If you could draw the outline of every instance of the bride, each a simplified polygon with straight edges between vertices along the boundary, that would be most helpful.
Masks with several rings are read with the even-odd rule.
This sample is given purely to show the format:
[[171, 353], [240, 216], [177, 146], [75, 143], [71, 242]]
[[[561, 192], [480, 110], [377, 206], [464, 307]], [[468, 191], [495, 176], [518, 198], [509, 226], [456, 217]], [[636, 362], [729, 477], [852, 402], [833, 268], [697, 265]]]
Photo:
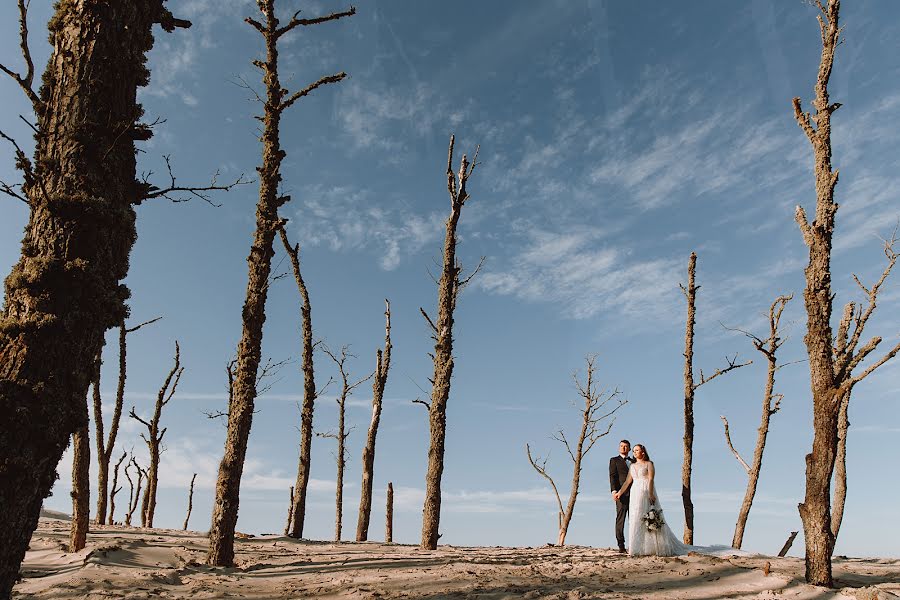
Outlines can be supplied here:
[[626, 481], [615, 496], [617, 500], [628, 490], [629, 486], [634, 486], [630, 495], [629, 512], [629, 527], [628, 542], [629, 554], [636, 555], [672, 556], [687, 553], [691, 548], [681, 543], [675, 536], [662, 517], [663, 513], [654, 485], [655, 467], [643, 445], [637, 443], [632, 451], [636, 461], [631, 465]]

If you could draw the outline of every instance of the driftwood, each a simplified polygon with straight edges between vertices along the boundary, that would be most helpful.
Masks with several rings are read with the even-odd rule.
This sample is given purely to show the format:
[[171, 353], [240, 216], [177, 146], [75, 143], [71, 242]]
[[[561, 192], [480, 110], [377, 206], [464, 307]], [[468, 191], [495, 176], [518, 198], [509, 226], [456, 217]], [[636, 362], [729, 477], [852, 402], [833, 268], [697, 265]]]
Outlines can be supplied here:
[[394, 496], [392, 482], [389, 482], [387, 487], [386, 508], [385, 543], [392, 543], [393, 521], [393, 504]]

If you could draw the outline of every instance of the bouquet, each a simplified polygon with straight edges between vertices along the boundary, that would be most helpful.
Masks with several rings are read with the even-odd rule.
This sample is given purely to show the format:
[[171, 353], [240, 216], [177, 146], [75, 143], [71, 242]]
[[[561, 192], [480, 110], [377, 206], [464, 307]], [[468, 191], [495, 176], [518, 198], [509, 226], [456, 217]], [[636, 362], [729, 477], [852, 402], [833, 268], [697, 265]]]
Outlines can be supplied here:
[[649, 511], [641, 518], [647, 530], [652, 532], [661, 529], [665, 522], [663, 516], [663, 512], [661, 508], [655, 508], [651, 507]]

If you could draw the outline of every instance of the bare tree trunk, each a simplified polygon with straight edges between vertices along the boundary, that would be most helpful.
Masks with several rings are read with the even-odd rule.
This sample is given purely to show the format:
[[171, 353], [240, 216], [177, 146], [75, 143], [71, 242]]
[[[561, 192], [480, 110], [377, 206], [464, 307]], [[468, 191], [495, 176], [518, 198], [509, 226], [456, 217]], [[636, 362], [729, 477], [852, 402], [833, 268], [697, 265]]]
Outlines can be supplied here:
[[838, 418], [838, 442], [834, 478], [834, 504], [832, 509], [831, 524], [832, 533], [836, 543], [843, 517], [847, 491], [847, 480], [846, 459], [847, 437], [850, 423], [848, 414], [849, 402], [852, 390], [852, 386], [841, 396]]
[[777, 557], [784, 557], [790, 549], [799, 531], [794, 531], [790, 533], [788, 538], [779, 552]]
[[115, 497], [122, 488], [121, 486], [117, 486], [120, 466], [127, 456], [127, 452], [123, 451], [122, 455], [115, 465], [113, 473], [112, 489], [110, 490], [109, 501], [109, 513], [107, 523], [109, 525], [114, 525], [115, 501]]
[[256, 396], [256, 381], [260, 358], [274, 236], [277, 229], [283, 226], [277, 211], [290, 197], [279, 195], [278, 189], [281, 182], [280, 166], [286, 154], [280, 147], [280, 122], [283, 111], [318, 87], [339, 81], [347, 75], [343, 72], [323, 78], [290, 96], [279, 80], [277, 42], [281, 36], [300, 25], [306, 26], [355, 14], [355, 9], [316, 19], [297, 19], [296, 14], [286, 26], [280, 27], [275, 12], [275, 0], [259, 0], [258, 5], [264, 17], [264, 24], [250, 17], [245, 21], [263, 35], [266, 48], [266, 61], [255, 60], [253, 64], [262, 70], [266, 94], [264, 105], [262, 144], [262, 166], [258, 168], [260, 184], [254, 235], [248, 262], [248, 281], [246, 297], [242, 313], [242, 333], [238, 347], [233, 396], [229, 409], [225, 448], [218, 475], [207, 559], [209, 565], [232, 566], [234, 557], [234, 535], [238, 516], [240, 485]]
[[722, 416], [725, 427], [725, 434], [727, 443], [732, 452], [748, 473], [748, 482], [734, 533], [732, 547], [741, 548], [745, 528], [757, 487], [771, 417], [779, 410], [782, 396], [774, 393], [775, 374], [778, 369], [776, 353], [784, 340], [779, 336], [778, 329], [781, 316], [787, 303], [792, 299], [792, 295], [778, 297], [769, 308], [769, 337], [765, 340], [743, 331], [752, 341], [756, 349], [764, 355], [768, 363], [761, 418], [752, 464], [748, 465], [741, 457], [732, 444], [726, 418]]
[[307, 288], [300, 269], [299, 256], [299, 244], [292, 246], [289, 241], [285, 229], [281, 226], [279, 233], [284, 247], [290, 259], [295, 278], [301, 298], [302, 363], [301, 367], [304, 375], [304, 397], [301, 412], [301, 437], [296, 484], [292, 489], [290, 513], [285, 534], [297, 538], [302, 538], [305, 519], [306, 497], [311, 465], [311, 443], [313, 435], [313, 421], [315, 402], [318, 393], [316, 389], [314, 371], [314, 346], [311, 321], [311, 305]]
[[684, 373], [684, 426], [683, 449], [682, 484], [682, 497], [685, 520], [683, 535], [683, 543], [693, 545], [694, 511], [691, 495], [691, 488], [694, 430], [694, 395], [695, 389], [693, 377], [693, 344], [695, 321], [695, 306], [697, 286], [695, 286], [695, 274], [697, 257], [696, 253], [692, 252], [689, 259], [688, 270], [688, 283], [686, 288], [682, 286], [687, 302], [687, 313], [684, 356], [685, 360]]
[[393, 489], [392, 482], [389, 482], [387, 489], [386, 508], [385, 543], [392, 543], [393, 521]]
[[124, 392], [126, 377], [126, 334], [137, 331], [143, 326], [156, 322], [161, 316], [131, 328], [126, 328], [124, 321], [118, 324], [119, 334], [119, 369], [116, 396], [108, 437], [104, 444], [104, 427], [102, 411], [102, 400], [100, 390], [100, 354], [97, 360], [97, 367], [93, 383], [93, 403], [95, 427], [95, 441], [97, 448], [98, 484], [96, 519], [98, 523], [106, 522], [107, 497], [109, 492], [107, 487], [109, 469], [113, 450], [118, 432], [124, 400]]
[[72, 434], [87, 424], [84, 406], [95, 359], [106, 331], [126, 315], [127, 288], [120, 283], [127, 275], [130, 251], [136, 238], [134, 205], [147, 197], [147, 189], [136, 182], [135, 140], [150, 138], [150, 128], [137, 122], [143, 112], [137, 102], [137, 89], [150, 81], [145, 58], [153, 43], [152, 25], [159, 23], [168, 31], [191, 24], [173, 17], [161, 0], [136, 0], [129, 2], [59, 2], [49, 25], [52, 53], [43, 75], [39, 94], [33, 91], [34, 67], [29, 50], [25, 0], [19, 0], [21, 44], [28, 70], [21, 76], [5, 66], [3, 70], [15, 79], [33, 105], [37, 121], [36, 146], [33, 163], [18, 149], [15, 162], [24, 175], [23, 197], [31, 207], [20, 259], [5, 281], [5, 295], [0, 323], [0, 430], [0, 578], [0, 598], [9, 598], [32, 533], [36, 528], [43, 499], [48, 496], [56, 478], [56, 467]]
[[477, 149], [471, 165], [464, 153], [458, 174], [454, 175], [452, 168], [454, 139], [451, 135], [448, 153], [447, 172], [448, 189], [451, 202], [450, 215], [446, 222], [446, 233], [444, 245], [442, 274], [438, 283], [438, 316], [436, 324], [420, 309], [432, 329], [432, 337], [435, 341], [435, 351], [433, 356], [434, 370], [431, 399], [429, 406], [430, 443], [427, 468], [421, 544], [422, 549], [436, 549], [439, 536], [441, 497], [441, 481], [443, 470], [446, 429], [446, 407], [449, 396], [454, 360], [452, 355], [454, 311], [459, 290], [471, 279], [460, 280], [461, 268], [456, 259], [457, 227], [463, 205], [470, 198], [465, 186], [477, 163]]
[[84, 411], [85, 425], [74, 433], [72, 441], [74, 452], [72, 475], [72, 488], [71, 495], [73, 503], [70, 538], [69, 552], [77, 552], [85, 547], [89, 524], [90, 486], [89, 478], [90, 456], [90, 450], [87, 420], [87, 407], [85, 403]]
[[345, 366], [346, 360], [354, 355], [348, 353], [348, 346], [343, 346], [339, 357], [325, 346], [324, 351], [335, 363], [338, 367], [342, 383], [341, 393], [337, 399], [338, 409], [338, 432], [318, 433], [320, 437], [336, 439], [337, 443], [336, 462], [337, 462], [336, 493], [335, 541], [340, 541], [342, 532], [343, 480], [346, 461], [346, 440], [349, 436], [345, 423], [346, 401], [353, 390], [373, 376], [375, 372], [353, 383], [349, 383], [349, 375]]
[[[539, 464], [540, 458], [534, 459], [530, 451], [530, 446], [526, 443], [526, 451], [529, 462], [536, 471], [550, 483], [556, 497], [558, 508], [558, 531], [557, 546], [564, 546], [567, 533], [573, 514], [580, 486], [583, 459], [598, 440], [609, 433], [615, 420], [612, 415], [628, 402], [616, 388], [611, 394], [598, 390], [594, 378], [596, 355], [589, 355], [586, 359], [586, 381], [584, 385], [579, 381], [577, 372], [572, 376], [584, 404], [582, 411], [582, 425], [578, 440], [573, 449], [562, 429], [553, 435], [554, 439], [562, 443], [573, 462], [573, 474], [569, 497], [564, 509], [557, 486], [546, 470], [547, 458]], [[600, 429], [600, 423], [610, 419], [605, 430]], [[606, 406], [611, 402], [616, 403], [610, 409]]]
[[[131, 526], [134, 512], [137, 508], [139, 501], [145, 472], [138, 464], [133, 456], [125, 469], [125, 474], [130, 486], [129, 497], [125, 522], [125, 526]], [[137, 480], [136, 485], [129, 474], [129, 467], [133, 465], [135, 467]]]
[[362, 476], [360, 501], [356, 534], [356, 541], [367, 541], [371, 511], [376, 437], [381, 415], [384, 391], [390, 364], [391, 349], [390, 328], [390, 302], [386, 299], [385, 315], [386, 321], [384, 350], [378, 349], [376, 353], [376, 366], [373, 385], [372, 415], [362, 456]]
[[740, 364], [736, 364], [737, 354], [734, 359], [727, 359], [727, 366], [716, 370], [711, 376], [705, 377], [701, 369], [700, 382], [695, 382], [693, 374], [693, 348], [694, 338], [696, 293], [701, 287], [695, 285], [695, 277], [697, 256], [693, 251], [689, 257], [687, 286], [679, 284], [687, 302], [687, 312], [684, 356], [685, 360], [684, 373], [684, 422], [682, 484], [682, 498], [685, 517], [683, 540], [685, 544], [692, 545], [694, 536], [694, 506], [692, 502], [692, 478], [694, 427], [694, 404], [695, 392], [699, 387], [721, 375], [734, 369], [749, 365], [752, 361]]
[[290, 496], [289, 503], [288, 512], [284, 531], [284, 535], [288, 536], [291, 529], [293, 515], [294, 497], [294, 486], [290, 486], [289, 498]]
[[183, 530], [186, 531], [187, 530], [190, 517], [192, 510], [192, 500], [195, 480], [198, 473], [194, 473], [190, 484], [188, 504], [186, 517], [183, 526]]
[[174, 364], [158, 393], [153, 415], [149, 422], [138, 416], [132, 406], [129, 416], [145, 425], [148, 431], [146, 435], [140, 434], [147, 445], [149, 453], [149, 464], [147, 472], [147, 482], [141, 508], [141, 521], [142, 527], [152, 528], [155, 511], [158, 482], [158, 473], [161, 450], [161, 443], [168, 428], [159, 429], [162, 408], [169, 403], [175, 393], [184, 369], [180, 362], [180, 346], [176, 340], [175, 349]]

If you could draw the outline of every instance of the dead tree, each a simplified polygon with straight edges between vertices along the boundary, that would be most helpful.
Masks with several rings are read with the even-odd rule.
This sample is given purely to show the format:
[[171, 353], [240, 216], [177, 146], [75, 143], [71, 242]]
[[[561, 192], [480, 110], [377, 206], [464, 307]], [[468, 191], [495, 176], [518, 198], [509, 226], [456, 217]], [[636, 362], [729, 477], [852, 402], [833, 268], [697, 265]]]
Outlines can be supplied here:
[[462, 157], [458, 174], [454, 174], [452, 165], [455, 136], [450, 137], [446, 175], [451, 208], [446, 224], [442, 272], [438, 284], [438, 317], [435, 323], [421, 307], [420, 311], [428, 323], [435, 343], [435, 351], [433, 355], [434, 373], [432, 380], [431, 400], [428, 404], [430, 437], [421, 544], [422, 549], [436, 549], [439, 533], [441, 498], [441, 481], [443, 470], [446, 429], [446, 407], [449, 396], [454, 360], [452, 354], [454, 313], [459, 292], [480, 269], [476, 268], [469, 277], [461, 279], [461, 266], [456, 258], [457, 228], [463, 206], [470, 198], [466, 188], [467, 183], [477, 165], [477, 147], [471, 165], [465, 153]]
[[[530, 463], [537, 473], [548, 480], [554, 492], [558, 505], [558, 531], [557, 546], [563, 546], [573, 514], [580, 486], [583, 461], [598, 440], [609, 433], [615, 421], [614, 414], [627, 403], [618, 389], [609, 392], [599, 390], [594, 377], [596, 355], [586, 356], [586, 380], [584, 384], [579, 381], [577, 371], [573, 376], [577, 390], [585, 405], [581, 411], [582, 421], [579, 436], [573, 447], [561, 428], [551, 437], [563, 444], [573, 463], [573, 474], [569, 497], [564, 507], [556, 484], [546, 469], [547, 459], [533, 458], [528, 444], [526, 444], [526, 453]], [[606, 428], [601, 427], [606, 421]]]
[[93, 406], [95, 426], [95, 439], [97, 450], [98, 480], [96, 519], [97, 523], [106, 523], [109, 466], [118, 432], [123, 405], [126, 376], [127, 349], [126, 338], [127, 334], [135, 332], [144, 326], [158, 321], [161, 316], [130, 328], [126, 327], [124, 321], [119, 324], [119, 369], [116, 396], [108, 437], [104, 444], [104, 425], [102, 411], [102, 400], [100, 390], [100, 367], [101, 361], [97, 359], [97, 366], [93, 382]]
[[183, 531], [187, 530], [190, 517], [192, 510], [192, 502], [195, 480], [198, 473], [194, 473], [190, 483], [188, 503], [186, 517], [183, 526]]
[[72, 511], [69, 552], [76, 552], [84, 548], [89, 527], [90, 482], [89, 481], [90, 453], [89, 436], [87, 416], [87, 405], [85, 401], [84, 406], [84, 425], [73, 434], [72, 441], [74, 451], [72, 473]]
[[284, 535], [288, 536], [291, 528], [293, 515], [294, 497], [294, 486], [291, 486], [289, 493], [289, 502], [285, 528], [284, 531]]
[[757, 350], [764, 355], [767, 362], [767, 373], [762, 406], [762, 413], [752, 464], [747, 463], [733, 445], [730, 434], [728, 421], [725, 416], [721, 416], [724, 425], [725, 437], [727, 446], [748, 474], [748, 483], [734, 532], [732, 547], [740, 549], [742, 544], [743, 536], [750, 510], [756, 493], [771, 417], [779, 411], [783, 395], [774, 393], [775, 374], [781, 368], [777, 363], [776, 353], [785, 340], [779, 334], [778, 329], [781, 317], [787, 303], [792, 299], [793, 295], [781, 295], [773, 302], [769, 310], [769, 335], [765, 340], [745, 331], [738, 330], [749, 338]]
[[305, 519], [306, 496], [310, 473], [311, 459], [311, 445], [313, 433], [313, 418], [316, 399], [318, 395], [315, 384], [314, 367], [314, 350], [316, 345], [313, 341], [311, 318], [311, 304], [307, 288], [300, 269], [299, 254], [299, 244], [292, 246], [289, 241], [284, 227], [280, 227], [279, 232], [285, 250], [289, 256], [301, 300], [302, 361], [301, 366], [304, 377], [304, 390], [301, 414], [301, 439], [296, 482], [291, 495], [290, 513], [285, 534], [297, 538], [302, 538]]
[[[130, 485], [129, 498], [125, 522], [125, 526], [131, 526], [133, 515], [138, 505], [140, 497], [143, 480], [146, 474], [145, 470], [141, 468], [132, 453], [131, 458], [124, 471]], [[136, 484], [129, 473], [129, 469], [132, 465], [135, 470]]]
[[35, 150], [32, 161], [10, 136], [0, 135], [14, 147], [15, 165], [24, 177], [21, 184], [0, 183], [0, 190], [27, 204], [29, 209], [20, 258], [6, 279], [0, 326], [0, 437], [0, 587], [0, 598], [9, 597], [42, 506], [56, 479], [56, 467], [73, 433], [87, 423], [85, 403], [96, 357], [107, 329], [116, 327], [127, 315], [128, 288], [121, 283], [128, 274], [129, 256], [136, 237], [134, 206], [167, 191], [136, 180], [136, 141], [146, 141], [153, 135], [150, 125], [139, 122], [144, 112], [137, 101], [139, 88], [148, 85], [147, 54], [154, 43], [153, 27], [158, 23], [168, 33], [191, 23], [174, 17], [163, 0], [135, 0], [128, 2], [57, 2], [48, 27], [52, 51], [37, 92], [34, 88], [35, 70], [28, 44], [27, 0], [18, 0], [21, 49], [26, 67], [20, 72], [3, 64], [0, 69], [23, 90], [34, 111]]
[[345, 424], [345, 412], [347, 399], [352, 393], [354, 389], [369, 379], [373, 377], [374, 373], [370, 374], [354, 383], [350, 383], [350, 379], [345, 364], [348, 358], [355, 358], [355, 355], [348, 353], [348, 346], [342, 346], [339, 357], [326, 347], [323, 347], [324, 352], [334, 361], [339, 370], [342, 386], [340, 394], [336, 400], [338, 407], [338, 430], [334, 432], [320, 432], [316, 434], [320, 437], [335, 439], [337, 443], [336, 458], [337, 466], [336, 489], [335, 541], [341, 541], [342, 523], [343, 478], [346, 461], [346, 441], [350, 433]]
[[218, 475], [207, 559], [209, 565], [232, 566], [234, 556], [234, 535], [238, 514], [240, 485], [256, 396], [256, 379], [260, 358], [265, 310], [275, 232], [283, 225], [277, 210], [291, 198], [279, 194], [281, 164], [286, 154], [280, 147], [280, 121], [283, 113], [297, 101], [323, 85], [340, 81], [347, 75], [342, 72], [325, 77], [292, 94], [280, 84], [278, 69], [278, 40], [298, 26], [307, 26], [334, 20], [355, 14], [355, 9], [311, 19], [299, 19], [299, 10], [286, 25], [281, 26], [275, 14], [275, 0], [256, 0], [265, 22], [248, 17], [245, 21], [262, 35], [266, 46], [266, 60], [254, 60], [253, 64], [262, 71], [265, 93], [262, 140], [262, 165], [258, 168], [260, 185], [256, 216], [256, 226], [248, 262], [248, 282], [245, 302], [242, 313], [242, 333], [238, 348], [233, 398], [229, 410], [225, 448]]
[[113, 472], [113, 476], [112, 485], [109, 494], [109, 510], [107, 524], [110, 525], [114, 525], [115, 502], [115, 498], [119, 491], [121, 491], [122, 487], [117, 485], [118, 483], [119, 469], [127, 454], [124, 450], [122, 455], [115, 465]]
[[386, 506], [386, 520], [385, 543], [392, 543], [393, 519], [393, 489], [392, 482], [389, 482], [387, 487]]
[[811, 453], [806, 456], [806, 489], [804, 501], [798, 506], [804, 529], [805, 546], [806, 579], [809, 584], [831, 587], [833, 583], [831, 561], [835, 540], [831, 501], [831, 482], [838, 454], [842, 403], [856, 384], [896, 355], [900, 348], [900, 343], [855, 376], [853, 371], [880, 345], [881, 337], [875, 337], [859, 346], [864, 327], [875, 308], [875, 299], [879, 288], [895, 263], [898, 255], [893, 251], [894, 237], [885, 243], [888, 265], [877, 283], [868, 289], [855, 277], [868, 299], [867, 307], [857, 312], [851, 303], [845, 310], [835, 337], [832, 330], [831, 251], [837, 205], [834, 200], [834, 190], [838, 180], [838, 171], [832, 169], [831, 114], [842, 105], [830, 101], [828, 89], [836, 49], [840, 43], [839, 0], [815, 0], [822, 43], [822, 51], [815, 89], [814, 114], [803, 112], [800, 98], [793, 98], [794, 116], [813, 148], [816, 186], [816, 207], [814, 220], [810, 223], [802, 206], [797, 207], [795, 216], [809, 253], [809, 263], [805, 270], [804, 302], [807, 314], [807, 332], [804, 338], [809, 360], [813, 406], [814, 437]]
[[737, 355], [731, 359], [726, 356], [727, 366], [716, 370], [711, 376], [705, 377], [701, 369], [699, 382], [695, 382], [693, 374], [693, 355], [694, 329], [696, 321], [695, 311], [696, 293], [701, 287], [694, 284], [697, 258], [696, 252], [691, 252], [688, 265], [688, 285], [679, 284], [687, 302], [687, 312], [684, 356], [685, 360], [684, 373], [684, 423], [682, 485], [682, 497], [685, 519], [683, 538], [684, 544], [693, 545], [694, 521], [694, 509], [691, 492], [694, 432], [694, 399], [696, 390], [706, 383], [734, 369], [749, 365], [753, 362], [737, 363]]
[[147, 482], [141, 506], [141, 519], [142, 527], [152, 528], [155, 511], [158, 482], [158, 473], [161, 451], [161, 443], [168, 428], [159, 428], [162, 409], [167, 405], [174, 395], [184, 369], [180, 362], [180, 347], [176, 340], [175, 349], [174, 364], [158, 393], [153, 414], [149, 422], [138, 416], [133, 406], [129, 416], [147, 427], [147, 434], [140, 434], [149, 449], [149, 464], [147, 472]]
[[386, 298], [385, 303], [385, 315], [386, 321], [384, 350], [376, 350], [376, 368], [374, 372], [372, 410], [372, 415], [362, 456], [362, 478], [356, 538], [358, 542], [367, 540], [371, 511], [376, 437], [382, 410], [383, 396], [389, 369], [392, 346], [390, 336], [391, 322], [390, 303]]

